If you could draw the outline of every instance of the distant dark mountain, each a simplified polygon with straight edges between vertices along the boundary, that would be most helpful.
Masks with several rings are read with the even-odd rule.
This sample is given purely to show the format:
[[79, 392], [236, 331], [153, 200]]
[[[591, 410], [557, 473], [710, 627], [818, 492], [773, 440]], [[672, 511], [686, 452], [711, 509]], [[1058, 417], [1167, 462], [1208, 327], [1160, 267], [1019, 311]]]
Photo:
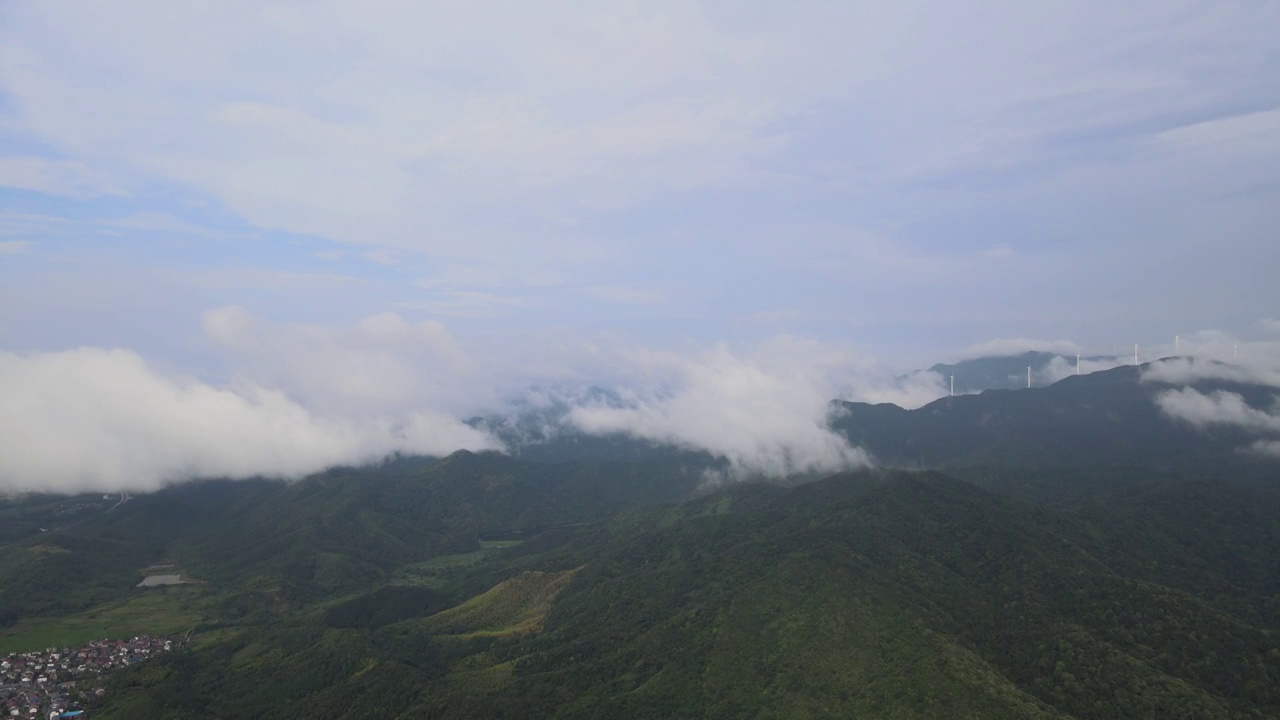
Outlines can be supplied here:
[[946, 380], [954, 376], [956, 393], [969, 393], [992, 389], [1015, 389], [1027, 387], [1027, 368], [1032, 369], [1032, 387], [1045, 384], [1037, 378], [1053, 359], [1064, 357], [1056, 354], [1033, 351], [1014, 356], [974, 358], [951, 364], [938, 363], [929, 368], [930, 372], [937, 373]]
[[[1241, 460], [1237, 452], [1251, 437], [1233, 427], [1195, 428], [1164, 415], [1155, 402], [1155, 395], [1170, 388], [1169, 384], [1141, 381], [1141, 368], [1129, 366], [1064, 379], [1048, 387], [1016, 390], [990, 390], [977, 394], [943, 398], [911, 411], [894, 405], [842, 402], [832, 426], [853, 444], [866, 448], [881, 464], [902, 467], [938, 467], [975, 465], [1008, 466], [1142, 465], [1166, 467], [1188, 462], [1219, 462]], [[1254, 407], [1268, 407], [1277, 394], [1271, 388], [1214, 381], [1196, 384], [1203, 391], [1224, 390], [1239, 393]]]
[[[993, 389], [1025, 389], [1027, 385], [1027, 369], [1031, 368], [1031, 387], [1041, 387], [1052, 383], [1047, 368], [1056, 361], [1059, 366], [1068, 370], [1075, 367], [1076, 357], [1051, 353], [1032, 351], [1010, 356], [993, 356], [968, 359], [951, 364], [937, 363], [926, 371], [938, 374], [946, 384], [954, 377], [956, 394], [967, 394]], [[1083, 357], [1087, 362], [1106, 359], [1099, 357]]]

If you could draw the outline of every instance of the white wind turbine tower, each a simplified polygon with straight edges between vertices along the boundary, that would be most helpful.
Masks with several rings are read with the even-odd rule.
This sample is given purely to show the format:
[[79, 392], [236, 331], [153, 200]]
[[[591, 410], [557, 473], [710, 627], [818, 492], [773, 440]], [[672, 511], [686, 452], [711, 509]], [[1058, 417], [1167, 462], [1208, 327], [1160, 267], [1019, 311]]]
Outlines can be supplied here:
[[1135, 366], [1139, 364], [1139, 347], [1136, 343], [1134, 346], [1134, 362]]
[[1076, 354], [1076, 371], [1075, 373], [1077, 376], [1080, 375], [1080, 354]]
[[1179, 355], [1180, 341], [1180, 337], [1177, 335], [1175, 335], [1175, 355]]
[[954, 373], [950, 377], [950, 396], [954, 397]]
[[1031, 388], [1031, 368], [1029, 365], [1027, 368], [1027, 388]]

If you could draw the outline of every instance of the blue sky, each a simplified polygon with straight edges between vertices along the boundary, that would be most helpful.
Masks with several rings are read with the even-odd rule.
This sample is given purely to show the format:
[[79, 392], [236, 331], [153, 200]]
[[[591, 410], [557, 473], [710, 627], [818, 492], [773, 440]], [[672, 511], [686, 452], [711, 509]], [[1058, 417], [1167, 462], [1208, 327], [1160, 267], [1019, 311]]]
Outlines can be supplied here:
[[[697, 374], [671, 357], [711, 366], [727, 357], [758, 370], [781, 345], [849, 370], [820, 390], [880, 398], [894, 372], [961, 355], [970, 347], [1003, 337], [1003, 347], [1078, 347], [1088, 352], [1167, 343], [1178, 333], [1216, 347], [1274, 339], [1280, 243], [1280, 8], [1272, 2], [993, 3], [536, 3], [523, 8], [480, 2], [131, 2], [110, 6], [52, 1], [0, 5], [0, 349], [18, 360], [94, 347], [132, 352], [158, 377], [204, 383], [226, 393], [248, 385], [280, 391], [308, 413], [393, 412], [358, 399], [339, 404], [287, 379], [308, 373], [278, 358], [372, 352], [361, 322], [394, 316], [414, 339], [383, 348], [383, 362], [437, 377], [476, 402], [405, 391], [445, 417], [465, 414], [529, 384], [652, 379], [652, 357], [686, 383]], [[256, 329], [257, 345], [209, 329], [231, 315]], [[467, 360], [443, 368], [424, 347], [447, 339]], [[916, 403], [933, 392], [916, 388], [899, 397]]]

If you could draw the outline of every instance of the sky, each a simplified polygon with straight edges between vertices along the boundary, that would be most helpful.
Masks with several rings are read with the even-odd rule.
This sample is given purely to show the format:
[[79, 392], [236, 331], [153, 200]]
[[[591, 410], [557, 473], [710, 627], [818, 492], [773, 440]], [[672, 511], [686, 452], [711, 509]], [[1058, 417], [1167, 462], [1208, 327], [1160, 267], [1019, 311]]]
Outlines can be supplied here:
[[1178, 334], [1207, 348], [1275, 342], [1280, 317], [1280, 5], [1262, 0], [946, 4], [915, 2], [449, 2], [77, 2], [0, 3], [0, 387], [12, 401], [0, 410], [0, 488], [145, 488], [199, 474], [296, 476], [340, 462], [372, 461], [394, 450], [435, 453], [494, 444], [459, 421], [528, 395], [601, 385], [623, 389], [631, 408], [578, 407], [579, 427], [678, 440], [775, 471], [779, 452], [804, 467], [856, 462], [859, 454], [824, 430], [825, 401], [835, 396], [918, 405], [941, 394], [940, 378], [900, 379], [903, 371], [981, 353], [1045, 347], [1123, 356], [1135, 342], [1154, 351]]

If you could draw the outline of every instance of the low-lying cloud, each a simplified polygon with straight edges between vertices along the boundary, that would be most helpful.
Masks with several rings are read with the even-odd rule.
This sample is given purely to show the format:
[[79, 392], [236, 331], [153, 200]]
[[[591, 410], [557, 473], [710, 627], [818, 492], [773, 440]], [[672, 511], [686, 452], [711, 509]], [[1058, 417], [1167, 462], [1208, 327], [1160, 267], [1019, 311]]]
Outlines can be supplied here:
[[588, 433], [620, 433], [709, 452], [727, 459], [736, 473], [780, 476], [798, 472], [829, 471], [870, 464], [866, 452], [851, 445], [828, 427], [831, 400], [840, 394], [841, 374], [847, 372], [849, 356], [814, 343], [791, 338], [779, 338], [749, 355], [737, 354], [722, 346], [689, 358], [678, 354], [638, 351], [629, 356], [635, 366], [647, 368], [654, 382], [646, 388], [621, 391], [621, 403], [592, 402], [572, 408], [569, 418], [574, 425]]
[[979, 344], [971, 345], [959, 353], [957, 359], [961, 360], [985, 357], [1006, 357], [1031, 352], [1056, 353], [1067, 355], [1081, 353], [1081, 347], [1074, 342], [1065, 340], [1042, 340], [1026, 338], [999, 338]]
[[43, 491], [62, 492], [154, 489], [167, 484], [200, 477], [246, 478], [256, 476], [296, 478], [337, 465], [372, 463], [394, 453], [440, 454], [461, 448], [482, 449], [496, 446], [490, 437], [440, 413], [420, 409], [395, 416], [350, 417], [315, 412], [277, 390], [247, 383], [221, 389], [195, 379], [162, 375], [132, 351], [84, 348], [62, 352], [0, 355], [0, 470], [0, 491]]
[[206, 336], [228, 362], [238, 380], [278, 389], [320, 411], [343, 414], [407, 413], [422, 407], [439, 408], [458, 415], [494, 401], [489, 383], [478, 381], [481, 361], [468, 355], [440, 321], [411, 322], [394, 313], [371, 315], [351, 325], [326, 325], [271, 322], [235, 305], [206, 312], [201, 320]]
[[[440, 322], [412, 322], [394, 314], [375, 315], [347, 325], [278, 324], [235, 306], [208, 311], [201, 320], [205, 340], [225, 369], [211, 377], [163, 371], [128, 349], [82, 348], [58, 352], [0, 355], [0, 492], [146, 490], [195, 478], [299, 477], [338, 465], [373, 463], [395, 453], [442, 455], [461, 449], [504, 449], [496, 439], [462, 420], [478, 416], [515, 416], [550, 399], [567, 409], [560, 431], [626, 435], [703, 451], [727, 461], [734, 476], [830, 471], [869, 464], [866, 455], [828, 427], [835, 398], [918, 406], [944, 395], [943, 380], [933, 372], [898, 377], [869, 356], [847, 348], [784, 335], [748, 348], [691, 348], [680, 352], [648, 349], [616, 336], [536, 345], [537, 352], [513, 354], [506, 348], [462, 343]], [[611, 401], [604, 402], [587, 388], [609, 388]]]
[[1271, 387], [1280, 387], [1280, 357], [1269, 352], [1260, 352], [1259, 345], [1250, 348], [1251, 352], [1244, 360], [1227, 361], [1201, 357], [1172, 358], [1153, 363], [1143, 372], [1143, 381], [1182, 385], [1203, 381], [1220, 381], [1263, 385]]
[[1264, 433], [1280, 433], [1280, 415], [1250, 407], [1239, 393], [1223, 391], [1205, 393], [1193, 388], [1180, 388], [1163, 392], [1157, 396], [1156, 402], [1162, 411], [1171, 416], [1197, 426], [1226, 425]]
[[[395, 314], [374, 315], [346, 325], [275, 323], [234, 306], [206, 312], [202, 324], [206, 342], [226, 364], [218, 378], [162, 371], [131, 350], [92, 348], [0, 356], [0, 491], [148, 490], [198, 477], [299, 477], [338, 465], [371, 464], [395, 453], [441, 455], [461, 449], [514, 450], [462, 420], [478, 416], [515, 416], [554, 405], [561, 424], [548, 430], [624, 435], [706, 452], [727, 462], [734, 476], [780, 476], [868, 465], [869, 457], [830, 428], [834, 398], [917, 408], [946, 394], [946, 379], [932, 371], [899, 375], [853, 348], [783, 335], [755, 345], [656, 350], [616, 336], [532, 342], [523, 354], [479, 341], [462, 342], [438, 321], [414, 322]], [[1280, 440], [1280, 411], [1250, 407], [1239, 394], [1182, 388], [1159, 393], [1156, 401], [1165, 413], [1197, 426], [1238, 426], [1258, 435], [1255, 452], [1273, 454]], [[1144, 379], [1181, 386], [1205, 379], [1280, 386], [1280, 365], [1264, 343], [1249, 344], [1247, 360], [1232, 365], [1207, 357], [1173, 358], [1151, 364]], [[1053, 379], [1075, 373], [1074, 361], [1058, 358], [1041, 371]], [[1090, 372], [1122, 364], [1127, 358], [1082, 359], [1081, 371]]]
[[[1269, 458], [1280, 458], [1280, 396], [1273, 396], [1271, 408], [1265, 409], [1250, 405], [1241, 394], [1225, 390], [1204, 392], [1193, 387], [1165, 390], [1156, 396], [1156, 402], [1162, 411], [1172, 417], [1198, 427], [1220, 426], [1237, 428], [1262, 437], [1241, 450], [1248, 453]], [[1182, 385], [1204, 382], [1227, 382], [1280, 388], [1280, 355], [1267, 344], [1252, 344], [1244, 362], [1229, 362], [1203, 357], [1172, 358], [1152, 364], [1143, 374], [1143, 381]]]
[[1118, 357], [1095, 357], [1087, 358], [1081, 357], [1078, 361], [1060, 356], [1052, 358], [1047, 364], [1032, 373], [1037, 384], [1052, 384], [1075, 374], [1087, 374], [1111, 369], [1129, 363], [1128, 358]]

